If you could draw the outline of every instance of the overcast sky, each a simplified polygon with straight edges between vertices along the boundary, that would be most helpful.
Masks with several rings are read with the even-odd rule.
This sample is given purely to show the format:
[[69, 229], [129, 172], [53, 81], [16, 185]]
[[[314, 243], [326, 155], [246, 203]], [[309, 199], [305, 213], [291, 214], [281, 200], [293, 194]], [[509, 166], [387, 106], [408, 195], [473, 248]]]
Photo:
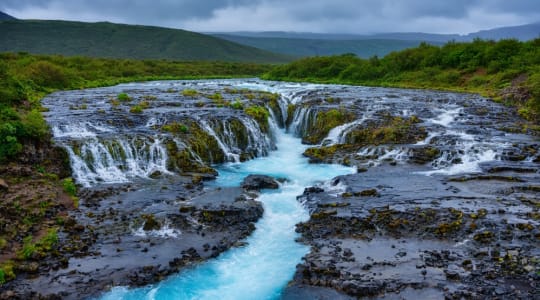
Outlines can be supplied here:
[[88, 21], [108, 21], [120, 23], [152, 25], [179, 28], [196, 31], [289, 31], [335, 33], [419, 32], [442, 33], [466, 33], [498, 27], [526, 24], [540, 21], [540, 0], [251, 0], [66, 0], [0, 0], [0, 10], [20, 19], [58, 19]]

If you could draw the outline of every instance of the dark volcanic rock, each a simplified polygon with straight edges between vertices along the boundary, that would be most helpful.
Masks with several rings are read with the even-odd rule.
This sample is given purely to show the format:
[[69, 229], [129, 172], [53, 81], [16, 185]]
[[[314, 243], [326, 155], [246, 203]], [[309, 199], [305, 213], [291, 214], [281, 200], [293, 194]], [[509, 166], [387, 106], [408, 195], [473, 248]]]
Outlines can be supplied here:
[[243, 180], [242, 187], [247, 190], [258, 190], [256, 191], [263, 189], [275, 189], [279, 188], [279, 183], [273, 178], [269, 176], [265, 175], [249, 175]]

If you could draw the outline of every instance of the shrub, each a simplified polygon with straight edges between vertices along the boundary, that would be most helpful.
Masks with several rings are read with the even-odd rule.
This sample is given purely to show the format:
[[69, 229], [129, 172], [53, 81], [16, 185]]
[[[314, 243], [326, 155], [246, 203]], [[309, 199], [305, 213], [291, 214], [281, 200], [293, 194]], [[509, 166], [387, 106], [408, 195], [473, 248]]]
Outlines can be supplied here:
[[49, 131], [48, 125], [42, 115], [38, 110], [34, 109], [29, 112], [23, 116], [22, 123], [25, 134], [28, 137], [34, 138], [41, 139], [47, 136]]

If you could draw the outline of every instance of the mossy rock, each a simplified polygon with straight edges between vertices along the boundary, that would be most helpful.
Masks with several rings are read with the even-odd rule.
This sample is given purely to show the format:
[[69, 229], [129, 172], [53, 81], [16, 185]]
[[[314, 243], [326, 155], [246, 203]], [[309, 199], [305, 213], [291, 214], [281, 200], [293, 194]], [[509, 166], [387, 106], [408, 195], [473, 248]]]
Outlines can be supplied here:
[[336, 127], [355, 120], [357, 116], [353, 113], [344, 109], [331, 109], [327, 111], [320, 111], [316, 114], [314, 119], [308, 121], [309, 127], [308, 125], [307, 131], [303, 134], [302, 141], [307, 144], [317, 144], [321, 142], [328, 134], [330, 130]]
[[154, 215], [149, 214], [143, 215], [141, 216], [144, 220], [143, 230], [148, 231], [161, 229], [161, 225], [160, 222], [155, 219]]
[[303, 155], [309, 158], [310, 163], [332, 162], [335, 157], [337, 153], [344, 153], [353, 152], [358, 149], [355, 145], [343, 144], [337, 144], [331, 146], [315, 147], [309, 148], [304, 151]]

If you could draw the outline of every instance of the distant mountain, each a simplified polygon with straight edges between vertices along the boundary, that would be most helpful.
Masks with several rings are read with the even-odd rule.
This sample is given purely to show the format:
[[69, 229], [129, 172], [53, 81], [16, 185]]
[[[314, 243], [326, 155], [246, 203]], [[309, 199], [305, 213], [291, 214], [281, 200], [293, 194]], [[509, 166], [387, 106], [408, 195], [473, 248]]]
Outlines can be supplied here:
[[0, 52], [15, 51], [22, 51], [41, 54], [59, 54], [69, 56], [81, 56], [119, 58], [149, 59], [193, 60], [242, 62], [275, 63], [290, 61], [292, 58], [281, 54], [277, 54], [206, 35], [189, 31], [149, 26], [125, 25], [105, 22], [93, 23], [62, 21], [30, 20], [0, 21]]
[[247, 32], [211, 33], [212, 35], [238, 43], [270, 51], [299, 57], [331, 55], [348, 53], [352, 53], [365, 58], [375, 55], [383, 56], [391, 52], [417, 46], [422, 42], [438, 45], [451, 41], [471, 41], [476, 38], [491, 39], [515, 38], [521, 40], [528, 40], [540, 37], [540, 23], [491, 29], [463, 35], [453, 34], [434, 34], [415, 32], [399, 33], [384, 33], [368, 35], [311, 33], [271, 31], [267, 32]]
[[15, 20], [17, 19], [5, 13], [0, 11], [0, 21], [9, 20]]
[[246, 31], [232, 32], [213, 32], [208, 34], [219, 35], [223, 34], [227, 35], [258, 38], [279, 38], [302, 39], [335, 40], [364, 40], [369, 39], [400, 40], [415, 41], [438, 42], [447, 42], [452, 40], [461, 41], [470, 41], [475, 38], [492, 39], [515, 38], [521, 40], [530, 40], [540, 37], [540, 22], [517, 26], [503, 27], [487, 30], [483, 30], [465, 35], [453, 34], [434, 34], [418, 32], [404, 32], [382, 33], [365, 35], [355, 34], [317, 33], [272, 31], [264, 32], [250, 32]]
[[[360, 57], [367, 58], [374, 56], [383, 56], [393, 51], [395, 51], [418, 46], [422, 41], [404, 40], [378, 39], [361, 39], [353, 40], [331, 39], [284, 38], [260, 37], [239, 36], [222, 34], [214, 35], [240, 44], [247, 45], [273, 52], [280, 53], [297, 57], [337, 55], [347, 53], [353, 53]], [[437, 44], [436, 41], [431, 43]]]
[[537, 38], [540, 38], [540, 22], [536, 23], [518, 26], [495, 28], [495, 29], [479, 31], [479, 32], [468, 34], [467, 37], [469, 39], [479, 38], [486, 39], [493, 39], [495, 40], [511, 38], [515, 38], [519, 40], [529, 40]]

